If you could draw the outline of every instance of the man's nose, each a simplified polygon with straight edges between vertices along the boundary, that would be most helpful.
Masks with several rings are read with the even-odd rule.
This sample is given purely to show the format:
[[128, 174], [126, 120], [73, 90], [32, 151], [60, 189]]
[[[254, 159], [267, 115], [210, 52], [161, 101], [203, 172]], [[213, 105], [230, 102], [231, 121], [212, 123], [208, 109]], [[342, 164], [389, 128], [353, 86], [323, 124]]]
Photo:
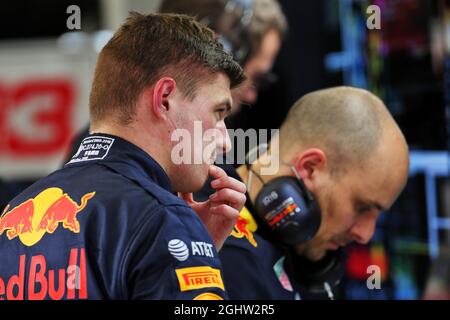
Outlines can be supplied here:
[[374, 233], [376, 225], [377, 217], [377, 212], [371, 212], [366, 214], [365, 214], [358, 217], [356, 222], [349, 231], [351, 235], [353, 240], [361, 244], [367, 244], [371, 239]]
[[228, 131], [224, 122], [222, 120], [222, 124], [217, 127], [219, 135], [216, 140], [216, 144], [218, 154], [224, 154], [228, 153], [231, 149], [231, 142], [230, 137], [228, 133]]

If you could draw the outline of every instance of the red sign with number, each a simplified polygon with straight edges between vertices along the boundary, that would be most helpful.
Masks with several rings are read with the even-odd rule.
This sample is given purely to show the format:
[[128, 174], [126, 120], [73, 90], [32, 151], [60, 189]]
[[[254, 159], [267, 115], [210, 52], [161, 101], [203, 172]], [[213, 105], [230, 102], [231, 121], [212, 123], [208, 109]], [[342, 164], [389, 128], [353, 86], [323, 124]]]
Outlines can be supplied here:
[[[68, 79], [36, 79], [21, 82], [10, 85], [0, 84], [0, 155], [7, 155], [14, 158], [45, 156], [64, 151], [73, 133], [71, 117], [73, 112], [75, 94], [73, 85]], [[20, 121], [11, 121], [16, 118], [20, 118]]]

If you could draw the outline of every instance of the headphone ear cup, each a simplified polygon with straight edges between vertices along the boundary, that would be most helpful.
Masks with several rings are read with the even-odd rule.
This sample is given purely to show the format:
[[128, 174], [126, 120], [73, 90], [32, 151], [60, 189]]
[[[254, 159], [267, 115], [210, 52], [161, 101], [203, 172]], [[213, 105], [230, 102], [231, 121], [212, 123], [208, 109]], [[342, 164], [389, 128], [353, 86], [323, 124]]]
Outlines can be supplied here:
[[233, 47], [230, 40], [226, 37], [223, 35], [221, 35], [218, 39], [218, 41], [222, 44], [225, 51], [226, 52], [234, 56]]
[[310, 240], [317, 232], [320, 226], [321, 220], [321, 215], [319, 207], [316, 201], [308, 196], [307, 192], [295, 177], [279, 177], [265, 184], [259, 193], [256, 198], [254, 207], [259, 216], [268, 226], [282, 243], [289, 245], [299, 244]]
[[291, 256], [294, 267], [294, 272], [298, 282], [307, 287], [310, 292], [315, 293], [325, 293], [326, 291], [325, 282], [332, 288], [338, 286], [345, 274], [345, 255], [342, 248], [336, 251], [328, 251], [324, 258], [316, 262], [311, 261], [304, 257], [294, 254]]
[[234, 60], [235, 60], [242, 66], [244, 66], [250, 52], [249, 53], [250, 50], [248, 45], [249, 41], [246, 36], [242, 34], [239, 38], [239, 44], [233, 44], [233, 42], [227, 37], [223, 35], [221, 35], [218, 39], [218, 41], [222, 44], [225, 51], [233, 56]]

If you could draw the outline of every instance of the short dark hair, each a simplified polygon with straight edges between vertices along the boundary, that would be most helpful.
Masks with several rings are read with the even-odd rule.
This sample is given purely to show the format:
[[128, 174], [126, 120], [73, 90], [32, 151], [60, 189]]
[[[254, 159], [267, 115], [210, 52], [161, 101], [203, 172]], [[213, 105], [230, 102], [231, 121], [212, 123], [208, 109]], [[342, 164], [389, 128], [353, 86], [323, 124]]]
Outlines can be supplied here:
[[112, 115], [118, 118], [122, 124], [130, 123], [133, 119], [136, 100], [144, 88], [150, 85], [162, 76], [170, 76], [174, 78], [179, 88], [188, 98], [193, 99], [199, 82], [208, 80], [216, 73], [223, 72], [229, 77], [231, 89], [246, 80], [242, 68], [233, 60], [232, 56], [224, 51], [223, 47], [217, 40], [213, 31], [197, 22], [191, 17], [175, 14], [143, 14], [132, 12], [128, 18], [102, 50], [99, 55], [95, 71], [90, 98], [91, 123], [101, 121]]

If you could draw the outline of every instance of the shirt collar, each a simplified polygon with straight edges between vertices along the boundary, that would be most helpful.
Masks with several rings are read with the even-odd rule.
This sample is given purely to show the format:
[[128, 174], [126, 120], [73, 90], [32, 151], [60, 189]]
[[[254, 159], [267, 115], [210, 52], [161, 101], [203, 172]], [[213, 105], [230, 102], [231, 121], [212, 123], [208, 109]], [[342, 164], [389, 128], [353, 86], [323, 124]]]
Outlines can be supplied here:
[[170, 192], [172, 192], [169, 178], [160, 164], [153, 159], [150, 155], [137, 146], [120, 137], [108, 134], [100, 133], [91, 134], [84, 138], [78, 150], [71, 159], [65, 166], [81, 166], [96, 163], [103, 164], [123, 175], [133, 180], [149, 179]]

